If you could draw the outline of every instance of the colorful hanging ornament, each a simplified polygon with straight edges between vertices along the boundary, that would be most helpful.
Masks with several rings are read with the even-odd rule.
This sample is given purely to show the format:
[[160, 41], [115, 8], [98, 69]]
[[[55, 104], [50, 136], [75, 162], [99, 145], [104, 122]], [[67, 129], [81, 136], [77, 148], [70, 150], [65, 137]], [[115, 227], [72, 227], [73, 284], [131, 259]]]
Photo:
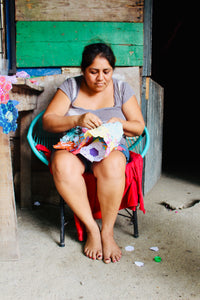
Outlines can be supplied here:
[[12, 87], [12, 86], [11, 82], [6, 79], [6, 76], [0, 76], [0, 103], [2, 103], [6, 104], [9, 100], [9, 92]]
[[15, 106], [20, 102], [13, 100], [9, 100], [5, 105], [4, 103], [0, 104], [0, 125], [3, 129], [3, 133], [4, 133], [8, 134], [10, 131], [14, 131], [17, 129], [17, 125], [18, 111]]

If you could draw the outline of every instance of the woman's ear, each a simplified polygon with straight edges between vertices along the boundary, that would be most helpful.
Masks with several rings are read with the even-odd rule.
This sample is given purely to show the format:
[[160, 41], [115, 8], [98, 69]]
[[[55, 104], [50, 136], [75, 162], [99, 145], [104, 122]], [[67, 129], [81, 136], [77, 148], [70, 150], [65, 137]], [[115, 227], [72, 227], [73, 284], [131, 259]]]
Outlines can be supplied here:
[[85, 71], [81, 68], [81, 74], [84, 75], [85, 75]]

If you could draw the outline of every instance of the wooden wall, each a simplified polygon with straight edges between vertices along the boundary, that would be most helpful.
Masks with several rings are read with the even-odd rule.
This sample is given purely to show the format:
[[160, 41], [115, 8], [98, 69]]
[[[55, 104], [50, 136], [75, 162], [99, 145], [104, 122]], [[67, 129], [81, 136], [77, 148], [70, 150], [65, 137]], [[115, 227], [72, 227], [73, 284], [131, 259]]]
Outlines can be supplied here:
[[102, 41], [106, 43], [110, 44], [116, 56], [116, 66], [141, 66], [143, 63], [143, 23], [102, 22], [63, 22], [39, 21], [35, 22], [23, 21], [17, 23], [17, 67], [47, 67], [70, 66], [80, 66], [82, 51], [86, 44]]
[[41, 1], [37, 0], [16, 0], [16, 46], [17, 68], [76, 66], [80, 65], [81, 54], [85, 45], [94, 42], [102, 41], [111, 45], [117, 58], [116, 66], [143, 66], [143, 14], [144, 0], [113, 0], [109, 1], [101, 0], [83, 1], [79, 0], [57, 1], [45, 0]]
[[143, 90], [145, 87], [145, 92], [143, 93], [142, 102], [143, 106], [145, 101], [145, 109], [143, 109], [143, 113], [145, 111], [146, 126], [147, 126], [150, 136], [150, 147], [145, 158], [144, 165], [145, 170], [143, 180], [144, 194], [148, 193], [153, 187], [161, 176], [162, 168], [162, 153], [163, 121], [164, 99], [164, 89], [160, 85], [150, 78], [146, 77], [147, 78], [143, 78]]

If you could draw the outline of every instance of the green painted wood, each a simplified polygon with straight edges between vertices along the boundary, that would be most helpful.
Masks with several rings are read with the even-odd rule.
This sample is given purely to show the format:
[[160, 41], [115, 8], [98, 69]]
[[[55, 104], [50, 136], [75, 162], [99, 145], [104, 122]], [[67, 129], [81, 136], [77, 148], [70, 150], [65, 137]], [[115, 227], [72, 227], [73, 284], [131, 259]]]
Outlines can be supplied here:
[[116, 56], [116, 66], [139, 66], [143, 65], [143, 23], [102, 22], [65, 22], [37, 21], [30, 22], [18, 21], [16, 27], [16, 47], [17, 67], [47, 67], [70, 66], [80, 66], [81, 56], [84, 46], [91, 43], [103, 41], [111, 46]]

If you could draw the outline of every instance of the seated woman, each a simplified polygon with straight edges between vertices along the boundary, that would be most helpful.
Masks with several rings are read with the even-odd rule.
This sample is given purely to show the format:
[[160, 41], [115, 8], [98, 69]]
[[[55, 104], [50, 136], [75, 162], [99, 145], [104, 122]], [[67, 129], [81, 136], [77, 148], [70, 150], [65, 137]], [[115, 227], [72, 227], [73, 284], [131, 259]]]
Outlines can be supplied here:
[[[94, 129], [106, 122], [114, 122], [119, 121], [122, 125], [125, 136], [134, 136], [141, 135], [145, 126], [142, 114], [136, 98], [132, 89], [126, 82], [120, 82], [112, 77], [115, 66], [115, 57], [110, 47], [102, 43], [97, 43], [86, 46], [83, 52], [82, 57], [81, 69], [83, 75], [67, 79], [59, 88], [43, 116], [43, 126], [46, 131], [61, 133], [77, 126], [85, 127], [89, 129]], [[53, 155], [52, 160], [52, 169], [54, 181], [57, 189], [59, 193], [76, 215], [84, 224], [86, 228], [87, 236], [84, 252], [87, 257], [98, 260], [103, 259], [105, 263], [116, 262], [120, 260], [121, 256], [121, 251], [114, 239], [114, 235], [113, 230], [125, 187], [125, 171], [127, 160], [127, 156], [124, 151], [114, 150], [105, 158], [99, 162], [92, 163], [80, 155], [75, 155], [65, 150], [56, 150]], [[101, 232], [93, 217], [89, 203], [85, 182], [82, 174], [87, 170], [92, 171], [97, 180], [97, 192], [101, 210], [102, 218], [102, 225]], [[120, 144], [125, 145], [125, 140], [123, 137]]]

